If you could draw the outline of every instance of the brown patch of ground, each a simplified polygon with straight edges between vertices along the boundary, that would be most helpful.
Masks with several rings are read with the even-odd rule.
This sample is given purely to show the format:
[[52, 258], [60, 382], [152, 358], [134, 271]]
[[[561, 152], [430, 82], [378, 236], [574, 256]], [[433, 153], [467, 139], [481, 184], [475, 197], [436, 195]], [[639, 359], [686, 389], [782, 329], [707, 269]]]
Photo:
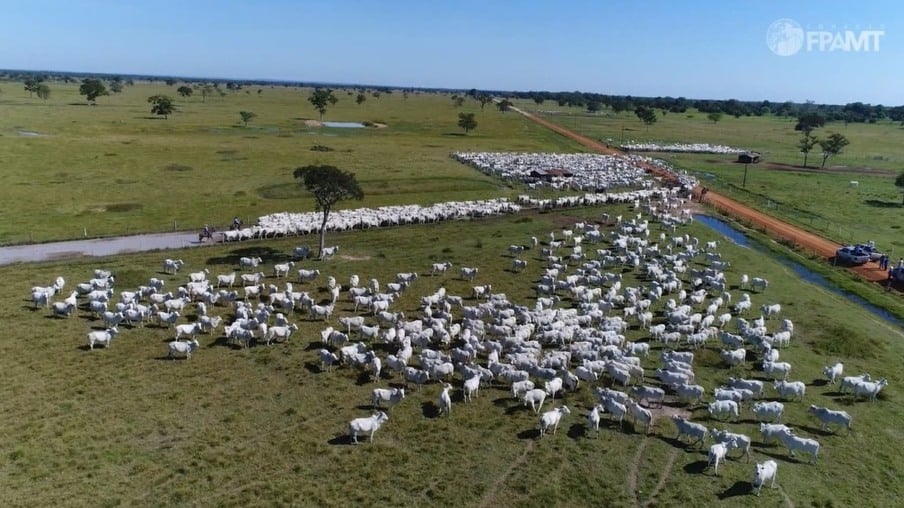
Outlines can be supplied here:
[[339, 257], [344, 260], [353, 261], [366, 261], [371, 259], [371, 257], [369, 256], [358, 256], [340, 255]]
[[373, 126], [376, 128], [387, 128], [388, 126], [387, 124], [379, 123], [373, 123]]
[[305, 126], [310, 127], [321, 127], [323, 126], [322, 122], [315, 120], [309, 119], [307, 119], [303, 122]]
[[514, 461], [508, 467], [493, 483], [481, 500], [478, 506], [483, 508], [497, 504], [497, 496], [508, 477], [519, 467], [524, 464], [530, 451], [533, 449], [534, 441], [528, 441], [521, 455]]

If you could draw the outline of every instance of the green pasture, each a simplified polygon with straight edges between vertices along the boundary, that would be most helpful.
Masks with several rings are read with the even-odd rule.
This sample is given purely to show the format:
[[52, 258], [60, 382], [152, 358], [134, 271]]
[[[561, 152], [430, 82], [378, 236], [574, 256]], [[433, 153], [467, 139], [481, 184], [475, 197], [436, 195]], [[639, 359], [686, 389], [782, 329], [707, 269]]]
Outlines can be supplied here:
[[[904, 126], [884, 120], [875, 124], [834, 122], [814, 131], [818, 138], [830, 132], [840, 132], [851, 141], [839, 156], [827, 159], [826, 171], [781, 170], [768, 167], [768, 162], [800, 166], [804, 160], [797, 146], [802, 134], [793, 130], [796, 119], [770, 116], [735, 118], [725, 114], [717, 124], [707, 120], [706, 114], [692, 110], [683, 114], [657, 112], [658, 121], [650, 127], [643, 125], [632, 112], [588, 114], [577, 108], [558, 107], [552, 102], [537, 107], [532, 101], [518, 101], [528, 110], [559, 111], [544, 117], [585, 136], [615, 145], [632, 140], [637, 141], [721, 144], [761, 152], [764, 163], [747, 165], [746, 186], [744, 180], [745, 166], [730, 155], [653, 153], [647, 155], [666, 160], [698, 177], [702, 184], [769, 213], [793, 222], [842, 243], [874, 240], [886, 251], [900, 250], [904, 245], [899, 234], [903, 198], [894, 184], [895, 177], [904, 167]], [[807, 167], [818, 168], [822, 161], [818, 145], [808, 158]], [[855, 188], [849, 183], [853, 180], [859, 182]]]
[[[200, 228], [205, 223], [225, 227], [236, 214], [253, 223], [258, 216], [278, 211], [312, 211], [314, 202], [292, 179], [292, 169], [309, 164], [332, 164], [356, 174], [366, 195], [364, 201], [340, 206], [375, 206], [514, 196], [517, 190], [451, 160], [448, 153], [459, 150], [579, 152], [580, 147], [513, 113], [503, 114], [490, 105], [483, 111], [473, 99], [457, 110], [448, 95], [398, 92], [371, 96], [360, 106], [345, 90], [337, 90], [338, 103], [329, 108], [323, 120], [385, 123], [387, 128], [352, 129], [308, 127], [304, 121], [319, 117], [307, 100], [311, 90], [278, 86], [249, 87], [203, 98], [197, 92], [186, 100], [177, 94], [176, 86], [144, 83], [124, 87], [123, 93], [99, 98], [96, 106], [88, 106], [75, 84], [50, 83], [51, 99], [29, 98], [20, 83], [4, 82], [0, 96], [0, 163], [3, 169], [5, 206], [0, 211], [0, 244], [39, 242], [71, 238]], [[157, 94], [172, 96], [179, 111], [165, 119], [151, 115], [147, 97]], [[456, 124], [458, 111], [475, 111], [479, 126], [466, 136]], [[241, 124], [240, 110], [258, 114], [246, 127]], [[311, 151], [314, 144], [329, 147], [332, 151]]]
[[[767, 291], [751, 295], [755, 307], [777, 301], [795, 324], [795, 337], [780, 358], [793, 364], [791, 378], [808, 383], [805, 402], [787, 402], [784, 422], [823, 445], [816, 465], [788, 458], [784, 447], [762, 445], [748, 408], [730, 428], [754, 438], [753, 462], [773, 458], [779, 463], [777, 489], [749, 494], [753, 465], [729, 459], [717, 477], [705, 469], [706, 453], [676, 442], [673, 423], [660, 414], [649, 437], [604, 421], [598, 437], [586, 434], [586, 415], [594, 399], [590, 385], [544, 406], [545, 410], [564, 403], [571, 408], [555, 435], [537, 440], [537, 417], [497, 385], [483, 388], [474, 403], [462, 403], [458, 375], [451, 418], [435, 418], [436, 382], [409, 393], [371, 443], [349, 446], [345, 437], [348, 420], [369, 414], [370, 389], [400, 382], [387, 376], [375, 384], [347, 367], [321, 373], [318, 365], [319, 331], [352, 310], [344, 290], [332, 322], [313, 322], [303, 314], [289, 317], [301, 327], [288, 343], [237, 350], [226, 346], [221, 332], [201, 338], [201, 348], [189, 362], [164, 359], [171, 331], [153, 326], [124, 330], [109, 349], [85, 350], [85, 333], [99, 324], [81, 310], [69, 319], [55, 319], [29, 305], [29, 288], [65, 276], [69, 287], [88, 279], [95, 267], [114, 271], [118, 289], [133, 289], [153, 277], [165, 278], [167, 290], [185, 282], [187, 273], [209, 268], [211, 276], [236, 270], [239, 256], [261, 255], [266, 274], [298, 245], [315, 243], [313, 238], [286, 239], [0, 268], [6, 291], [0, 292], [0, 306], [7, 309], [7, 339], [0, 344], [0, 364], [7, 384], [0, 408], [8, 423], [0, 441], [4, 459], [0, 485], [7, 506], [116, 505], [479, 506], [894, 506], [904, 493], [900, 478], [904, 437], [898, 429], [904, 410], [898, 398], [904, 349], [901, 332], [841, 298], [804, 282], [770, 257], [721, 239], [720, 249], [733, 266], [726, 273], [736, 302], [740, 272], [770, 280]], [[507, 247], [584, 220], [596, 221], [603, 211], [622, 214], [622, 209], [589, 208], [329, 235], [328, 242], [340, 245], [342, 254], [332, 261], [306, 261], [294, 266], [321, 269], [320, 280], [294, 286], [323, 300], [327, 275], [345, 283], [352, 273], [389, 283], [397, 272], [417, 271], [422, 275], [392, 306], [412, 318], [419, 315], [418, 300], [443, 285], [449, 293], [469, 296], [472, 283], [457, 278], [460, 265], [480, 267], [476, 284], [489, 284], [518, 304], [533, 306], [532, 286], [544, 269], [538, 251], [525, 251], [528, 267], [522, 274], [511, 274]], [[890, 381], [877, 402], [851, 402], [820, 381], [822, 366], [843, 360], [846, 376], [866, 372]], [[846, 410], [853, 415], [853, 434], [823, 433], [805, 411], [810, 403]], [[697, 380], [709, 393], [731, 373], [719, 364], [717, 344], [697, 352]], [[179, 275], [160, 274], [162, 259], [176, 256], [187, 263]], [[666, 404], [713, 427], [703, 407]], [[451, 261], [456, 266], [445, 276], [425, 276], [432, 262]], [[705, 242], [719, 236], [695, 223], [685, 231]], [[644, 364], [649, 373], [658, 366], [659, 344]], [[633, 326], [627, 334], [629, 340], [648, 340], [648, 333]], [[761, 378], [750, 362], [733, 375]], [[634, 273], [624, 272], [624, 286], [639, 284]], [[216, 306], [211, 312], [231, 319], [230, 309]], [[383, 358], [395, 348], [373, 344]], [[182, 322], [196, 319], [195, 310], [187, 310]], [[657, 306], [655, 323], [665, 319]]]

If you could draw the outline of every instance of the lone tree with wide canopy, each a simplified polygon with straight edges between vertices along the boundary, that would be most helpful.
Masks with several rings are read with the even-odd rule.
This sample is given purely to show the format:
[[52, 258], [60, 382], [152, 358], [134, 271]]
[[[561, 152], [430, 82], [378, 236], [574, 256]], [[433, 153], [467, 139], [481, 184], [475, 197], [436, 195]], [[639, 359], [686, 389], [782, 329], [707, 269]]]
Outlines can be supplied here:
[[337, 202], [349, 199], [361, 200], [365, 196], [354, 174], [350, 172], [341, 170], [332, 165], [309, 165], [296, 168], [293, 173], [294, 177], [301, 180], [305, 188], [314, 195], [316, 205], [315, 210], [323, 212], [323, 218], [320, 230], [320, 237], [318, 258], [322, 259], [325, 242], [325, 233], [329, 214], [332, 208]]

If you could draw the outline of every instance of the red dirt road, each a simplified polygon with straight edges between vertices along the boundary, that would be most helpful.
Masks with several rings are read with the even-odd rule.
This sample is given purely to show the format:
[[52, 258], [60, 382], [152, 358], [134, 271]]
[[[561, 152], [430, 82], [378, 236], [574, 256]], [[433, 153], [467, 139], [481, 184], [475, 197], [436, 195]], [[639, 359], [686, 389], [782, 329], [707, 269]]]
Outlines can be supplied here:
[[[834, 242], [758, 211], [712, 191], [708, 191], [703, 199], [704, 203], [731, 216], [754, 225], [758, 229], [762, 229], [774, 239], [791, 243], [801, 250], [812, 252], [831, 261], [840, 245]], [[526, 117], [597, 152], [609, 155], [624, 156], [621, 151], [611, 148], [592, 139], [580, 135], [537, 116], [516, 108], [511, 108]], [[878, 268], [878, 263], [870, 262], [865, 265], [849, 268], [871, 282], [885, 282], [888, 276], [887, 272]], [[646, 166], [646, 169], [661, 176], [668, 176], [654, 166]], [[701, 187], [695, 189], [695, 197], [699, 198]]]

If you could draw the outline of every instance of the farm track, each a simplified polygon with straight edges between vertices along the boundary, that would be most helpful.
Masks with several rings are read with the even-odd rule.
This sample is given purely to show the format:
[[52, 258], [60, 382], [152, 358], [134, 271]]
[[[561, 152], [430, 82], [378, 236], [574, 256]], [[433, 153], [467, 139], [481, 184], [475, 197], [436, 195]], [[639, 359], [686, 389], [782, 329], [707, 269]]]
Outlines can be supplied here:
[[[841, 245], [795, 226], [758, 211], [715, 192], [708, 191], [703, 199], [703, 203], [728, 215], [752, 224], [754, 228], [763, 230], [767, 234], [778, 241], [789, 242], [799, 249], [811, 252], [830, 261]], [[624, 156], [624, 153], [525, 111], [515, 108], [511, 108], [529, 119], [561, 135], [569, 138], [593, 150], [606, 155]], [[861, 266], [848, 268], [870, 282], [881, 283], [887, 281], [887, 272], [879, 269], [877, 262], [870, 262]], [[653, 165], [646, 165], [645, 169], [657, 175], [668, 178], [669, 175]], [[699, 199], [701, 187], [697, 186], [693, 195]]]

